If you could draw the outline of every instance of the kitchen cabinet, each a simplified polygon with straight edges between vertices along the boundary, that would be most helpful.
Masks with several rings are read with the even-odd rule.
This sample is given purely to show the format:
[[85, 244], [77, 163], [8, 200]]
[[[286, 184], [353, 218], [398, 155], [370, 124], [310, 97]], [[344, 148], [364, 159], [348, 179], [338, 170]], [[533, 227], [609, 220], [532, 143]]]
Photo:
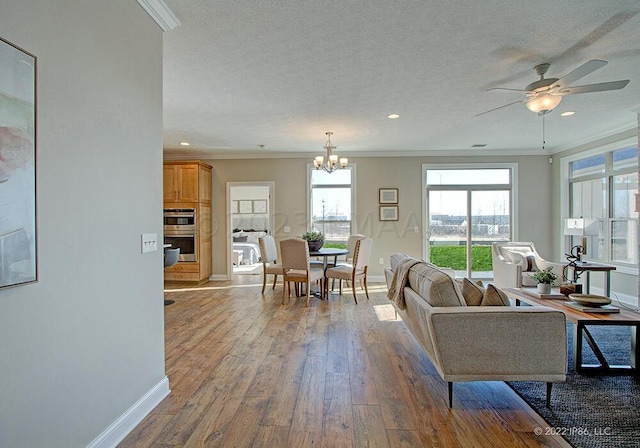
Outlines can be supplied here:
[[[203, 185], [201, 189], [199, 178], [202, 170], [204, 178], [207, 170], [198, 163], [190, 163], [186, 164], [180, 163], [165, 163], [163, 173], [163, 182], [164, 202], [199, 202], [200, 192], [206, 189]], [[209, 180], [211, 179], [210, 175], [211, 171], [209, 167]], [[211, 198], [209, 194], [208, 199], [210, 203]]]
[[173, 161], [164, 163], [163, 176], [164, 209], [177, 208], [194, 209], [196, 213], [196, 261], [180, 261], [176, 264], [165, 269], [165, 281], [203, 282], [208, 280], [212, 272], [212, 166], [199, 161]]

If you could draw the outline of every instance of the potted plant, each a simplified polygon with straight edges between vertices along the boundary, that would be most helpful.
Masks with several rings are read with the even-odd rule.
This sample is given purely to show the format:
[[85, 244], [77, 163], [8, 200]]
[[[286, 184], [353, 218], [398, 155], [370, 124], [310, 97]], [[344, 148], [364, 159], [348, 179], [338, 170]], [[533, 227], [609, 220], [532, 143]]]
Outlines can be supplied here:
[[319, 231], [314, 229], [314, 230], [307, 232], [302, 235], [302, 238], [307, 241], [309, 247], [309, 251], [317, 251], [322, 247], [324, 243], [325, 237], [323, 233]]
[[539, 293], [544, 294], [549, 294], [551, 291], [551, 284], [558, 278], [557, 274], [553, 272], [553, 268], [554, 267], [550, 266], [543, 270], [538, 270], [534, 273], [529, 275], [537, 284], [537, 289]]

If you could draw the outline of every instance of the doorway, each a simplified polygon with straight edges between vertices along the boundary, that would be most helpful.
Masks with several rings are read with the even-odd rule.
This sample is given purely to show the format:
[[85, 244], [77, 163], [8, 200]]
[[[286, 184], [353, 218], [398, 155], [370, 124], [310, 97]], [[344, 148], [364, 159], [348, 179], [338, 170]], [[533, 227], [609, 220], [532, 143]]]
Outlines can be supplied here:
[[229, 216], [228, 257], [229, 262], [228, 271], [233, 274], [242, 274], [255, 275], [262, 274], [262, 268], [258, 240], [261, 236], [272, 234], [273, 196], [274, 182], [227, 182], [227, 215]]

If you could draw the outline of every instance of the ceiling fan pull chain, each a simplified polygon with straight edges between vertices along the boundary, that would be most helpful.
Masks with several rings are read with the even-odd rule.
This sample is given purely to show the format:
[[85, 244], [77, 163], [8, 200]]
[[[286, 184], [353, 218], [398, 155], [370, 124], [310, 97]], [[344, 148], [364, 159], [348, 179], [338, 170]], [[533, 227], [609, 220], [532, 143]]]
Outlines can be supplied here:
[[546, 114], [543, 114], [542, 117], [542, 149], [544, 152], [545, 148], [546, 141], [545, 136], [545, 118]]

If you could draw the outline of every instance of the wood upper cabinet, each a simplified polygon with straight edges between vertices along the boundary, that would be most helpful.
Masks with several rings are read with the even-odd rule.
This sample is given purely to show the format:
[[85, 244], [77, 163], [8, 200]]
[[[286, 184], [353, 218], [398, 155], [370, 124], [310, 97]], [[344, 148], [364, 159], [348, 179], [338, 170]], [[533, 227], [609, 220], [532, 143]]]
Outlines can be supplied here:
[[211, 203], [211, 192], [212, 170], [211, 166], [203, 163], [190, 161], [191, 162], [165, 162], [163, 173], [163, 186], [164, 202], [200, 202]]

